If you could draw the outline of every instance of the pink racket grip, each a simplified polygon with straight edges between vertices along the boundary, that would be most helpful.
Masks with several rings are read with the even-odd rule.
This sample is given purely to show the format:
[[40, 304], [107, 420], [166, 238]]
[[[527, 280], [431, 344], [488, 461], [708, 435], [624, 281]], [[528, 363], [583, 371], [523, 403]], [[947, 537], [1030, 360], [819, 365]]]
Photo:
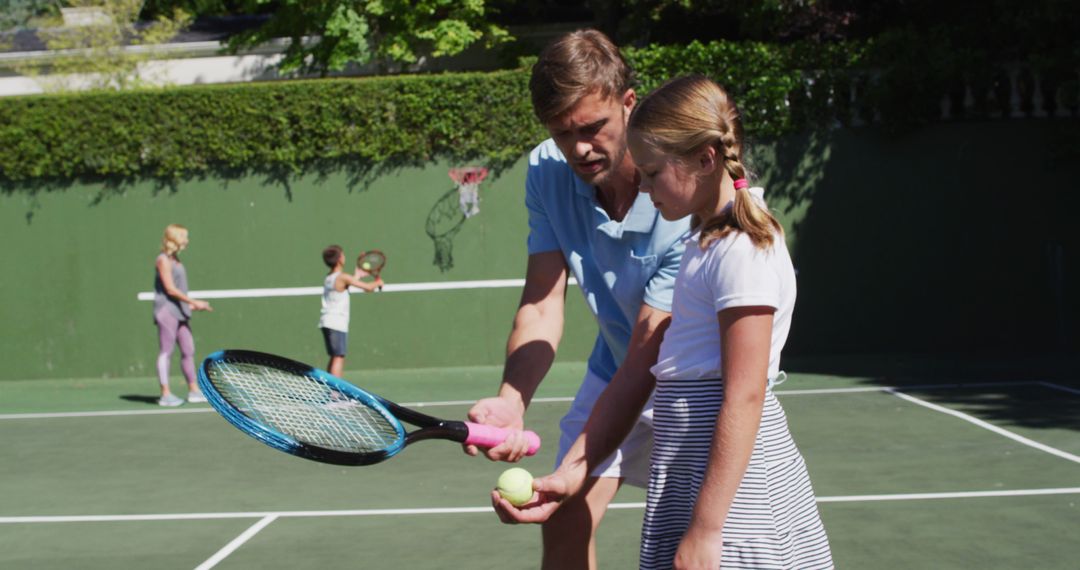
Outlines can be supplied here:
[[[471, 445], [476, 445], [483, 448], [489, 449], [497, 446], [510, 436], [511, 430], [480, 424], [465, 422], [469, 432], [465, 443]], [[523, 431], [524, 434], [529, 444], [527, 455], [532, 456], [538, 451], [541, 445], [541, 441], [539, 437], [535, 432], [529, 431]]]

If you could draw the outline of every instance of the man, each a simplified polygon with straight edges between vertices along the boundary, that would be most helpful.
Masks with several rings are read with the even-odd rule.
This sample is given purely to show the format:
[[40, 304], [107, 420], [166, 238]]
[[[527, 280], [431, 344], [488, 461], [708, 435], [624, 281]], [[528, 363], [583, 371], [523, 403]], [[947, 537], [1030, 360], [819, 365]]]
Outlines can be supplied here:
[[[613, 43], [600, 32], [588, 30], [566, 34], [545, 49], [533, 69], [530, 88], [534, 112], [553, 137], [532, 150], [526, 182], [526, 203], [529, 213], [528, 263], [524, 290], [508, 341], [503, 380], [497, 396], [479, 401], [468, 413], [473, 421], [520, 430], [531, 398], [552, 364], [562, 333], [567, 277], [573, 273], [600, 327], [583, 382], [567, 416], [562, 419], [559, 462], [581, 431], [596, 400], [610, 381], [651, 388], [650, 368], [655, 362], [661, 339], [670, 319], [672, 291], [690, 221], [663, 221], [647, 195], [638, 193], [638, 174], [626, 146], [626, 124], [636, 101], [632, 72]], [[596, 568], [594, 532], [622, 482], [643, 486], [647, 483], [651, 444], [651, 406], [647, 406], [616, 453], [594, 471], [584, 492], [567, 501], [543, 527], [544, 569]], [[492, 460], [516, 461], [524, 455], [525, 443], [520, 434], [483, 453]], [[475, 447], [467, 447], [468, 454], [479, 453]]]

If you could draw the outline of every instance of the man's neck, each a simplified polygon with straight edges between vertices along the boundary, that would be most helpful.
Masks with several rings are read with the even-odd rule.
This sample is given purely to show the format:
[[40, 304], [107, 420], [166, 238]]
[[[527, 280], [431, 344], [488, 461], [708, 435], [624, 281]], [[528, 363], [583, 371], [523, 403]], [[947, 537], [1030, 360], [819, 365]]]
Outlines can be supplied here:
[[625, 160], [612, 174], [605, 184], [596, 186], [598, 202], [605, 210], [612, 220], [621, 221], [626, 215], [637, 198], [639, 181], [635, 167], [629, 160]]

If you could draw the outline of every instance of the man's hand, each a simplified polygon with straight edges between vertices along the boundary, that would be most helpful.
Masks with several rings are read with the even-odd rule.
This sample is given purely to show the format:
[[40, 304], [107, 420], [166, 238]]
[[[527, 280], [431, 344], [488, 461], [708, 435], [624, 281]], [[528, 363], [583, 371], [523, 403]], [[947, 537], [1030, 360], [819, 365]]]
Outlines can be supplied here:
[[469, 420], [476, 423], [513, 430], [513, 434], [496, 447], [484, 450], [472, 445], [463, 445], [465, 452], [473, 457], [481, 452], [490, 460], [495, 461], [517, 462], [525, 456], [530, 445], [523, 432], [524, 426], [523, 418], [525, 408], [520, 404], [515, 404], [506, 398], [498, 397], [481, 399], [471, 408], [468, 414]]

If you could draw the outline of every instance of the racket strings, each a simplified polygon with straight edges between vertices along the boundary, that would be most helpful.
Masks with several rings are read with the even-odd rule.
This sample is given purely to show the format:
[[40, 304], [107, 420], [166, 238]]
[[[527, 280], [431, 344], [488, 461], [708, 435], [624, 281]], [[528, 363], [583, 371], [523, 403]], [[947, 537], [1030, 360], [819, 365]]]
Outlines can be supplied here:
[[381, 269], [385, 264], [386, 260], [385, 255], [380, 252], [365, 252], [360, 258], [360, 263], [367, 263], [373, 269]]
[[208, 376], [223, 397], [242, 413], [254, 420], [306, 444], [344, 452], [365, 453], [386, 449], [396, 444], [401, 437], [397, 425], [379, 411], [334, 389], [302, 370], [279, 370], [254, 363], [220, 361], [210, 370]]

